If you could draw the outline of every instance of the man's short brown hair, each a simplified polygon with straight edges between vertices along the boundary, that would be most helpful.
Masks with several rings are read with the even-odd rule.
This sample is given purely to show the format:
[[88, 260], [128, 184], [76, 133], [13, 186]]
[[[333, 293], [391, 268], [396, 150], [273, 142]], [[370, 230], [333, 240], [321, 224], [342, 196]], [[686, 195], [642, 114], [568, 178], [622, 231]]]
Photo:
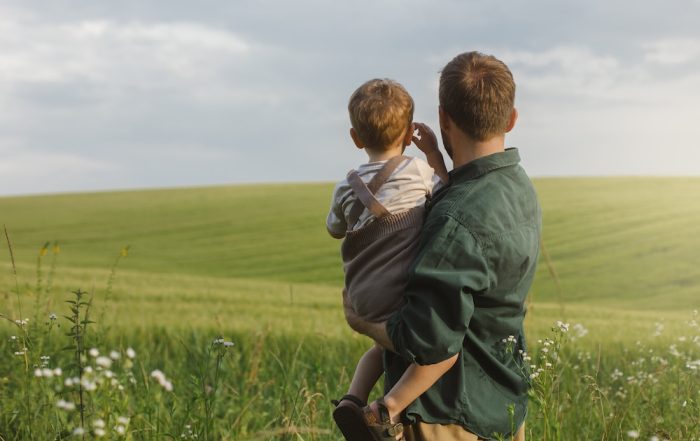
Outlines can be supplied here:
[[468, 52], [459, 55], [449, 62], [441, 72], [439, 88], [439, 98], [441, 107], [463, 132], [478, 141], [483, 141], [504, 133], [508, 126], [514, 105], [515, 85], [512, 74], [506, 65], [495, 57], [477, 52]]
[[414, 105], [413, 100], [404, 87], [397, 82], [389, 79], [374, 79], [366, 82], [362, 85], [351, 95], [348, 106], [352, 126], [365, 147], [381, 149], [386, 149], [401, 136], [405, 133], [413, 119]]

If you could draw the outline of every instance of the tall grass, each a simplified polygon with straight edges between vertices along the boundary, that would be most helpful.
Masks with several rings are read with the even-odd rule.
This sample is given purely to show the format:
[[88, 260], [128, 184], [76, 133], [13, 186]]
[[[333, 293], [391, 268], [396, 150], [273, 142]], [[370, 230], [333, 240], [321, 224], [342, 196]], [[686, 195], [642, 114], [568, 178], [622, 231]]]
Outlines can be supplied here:
[[[77, 289], [71, 294], [64, 294], [63, 311], [46, 316], [47, 304], [37, 304], [39, 319], [34, 323], [21, 318], [3, 315], [5, 326], [0, 329], [0, 352], [4, 357], [0, 367], [0, 440], [95, 439], [159, 440], [164, 439], [236, 440], [336, 440], [341, 436], [332, 425], [330, 399], [342, 395], [353, 366], [367, 344], [361, 339], [346, 339], [315, 334], [228, 331], [219, 323], [176, 330], [165, 328], [104, 328], [93, 322], [91, 311], [99, 307], [97, 296]], [[700, 319], [697, 312], [689, 315], [679, 334], [667, 335], [661, 325], [650, 324], [647, 337], [632, 345], [590, 346], [585, 326], [559, 322], [540, 337], [529, 354], [521, 354], [530, 365], [531, 405], [526, 427], [529, 440], [611, 440], [646, 439], [691, 440], [700, 438]], [[24, 301], [44, 290], [43, 265], [37, 264], [37, 284], [17, 283], [16, 312]], [[105, 289], [109, 290], [118, 270], [115, 264], [110, 270]]]

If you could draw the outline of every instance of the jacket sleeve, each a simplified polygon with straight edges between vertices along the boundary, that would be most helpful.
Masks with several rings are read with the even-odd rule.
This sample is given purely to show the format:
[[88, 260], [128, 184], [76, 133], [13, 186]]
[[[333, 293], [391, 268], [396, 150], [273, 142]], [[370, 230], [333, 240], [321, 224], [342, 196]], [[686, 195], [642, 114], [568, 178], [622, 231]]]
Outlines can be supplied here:
[[424, 226], [417, 256], [410, 270], [408, 284], [405, 295], [406, 305], [389, 318], [385, 327], [397, 353], [409, 361], [423, 365], [436, 363], [447, 359], [460, 351], [474, 310], [473, 296], [486, 291], [489, 285], [488, 268], [479, 244], [467, 228], [448, 215], [444, 215], [431, 221]]

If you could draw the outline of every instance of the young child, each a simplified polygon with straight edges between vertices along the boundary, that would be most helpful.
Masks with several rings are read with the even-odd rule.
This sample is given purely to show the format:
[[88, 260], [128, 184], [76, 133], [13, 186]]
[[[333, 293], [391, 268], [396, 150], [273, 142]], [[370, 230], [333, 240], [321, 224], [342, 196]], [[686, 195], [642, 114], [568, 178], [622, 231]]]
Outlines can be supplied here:
[[[328, 232], [335, 238], [345, 238], [341, 248], [345, 274], [344, 300], [366, 321], [381, 322], [403, 305], [403, 293], [407, 280], [408, 268], [414, 257], [424, 216], [424, 204], [436, 189], [448, 181], [448, 174], [434, 134], [427, 125], [412, 122], [414, 103], [407, 91], [397, 82], [386, 79], [374, 79], [363, 84], [351, 95], [348, 107], [352, 127], [349, 133], [355, 145], [367, 153], [369, 161], [348, 173], [347, 178], [336, 185], [326, 223]], [[336, 405], [333, 417], [347, 441], [364, 441], [370, 439], [393, 439], [401, 434], [402, 425], [391, 422], [381, 399], [372, 408], [366, 406], [369, 393], [383, 372], [383, 349], [376, 344], [360, 358], [347, 394]], [[407, 406], [438, 379], [446, 369], [414, 365], [406, 371], [399, 383], [387, 394]], [[425, 153], [427, 161], [403, 155], [404, 149], [413, 142]]]

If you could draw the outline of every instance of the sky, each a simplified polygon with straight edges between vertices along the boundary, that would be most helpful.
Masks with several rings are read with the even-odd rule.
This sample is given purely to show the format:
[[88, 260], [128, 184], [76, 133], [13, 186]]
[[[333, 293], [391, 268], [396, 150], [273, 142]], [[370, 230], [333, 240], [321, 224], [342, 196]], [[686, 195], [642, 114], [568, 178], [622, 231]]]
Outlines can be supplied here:
[[519, 148], [524, 166], [531, 176], [700, 175], [700, 131], [698, 101], [700, 94], [700, 0], [672, 0], [564, 2], [560, 0], [514, 0], [495, 2], [466, 0], [246, 1], [119, 0], [0, 1], [0, 195], [246, 183], [337, 181], [367, 158], [348, 138], [347, 100], [354, 89], [369, 78], [388, 77], [403, 83], [416, 101], [415, 119], [437, 127], [437, 87], [440, 69], [458, 53], [475, 50], [495, 55], [511, 68], [517, 85], [516, 104], [521, 117], [505, 143]]

